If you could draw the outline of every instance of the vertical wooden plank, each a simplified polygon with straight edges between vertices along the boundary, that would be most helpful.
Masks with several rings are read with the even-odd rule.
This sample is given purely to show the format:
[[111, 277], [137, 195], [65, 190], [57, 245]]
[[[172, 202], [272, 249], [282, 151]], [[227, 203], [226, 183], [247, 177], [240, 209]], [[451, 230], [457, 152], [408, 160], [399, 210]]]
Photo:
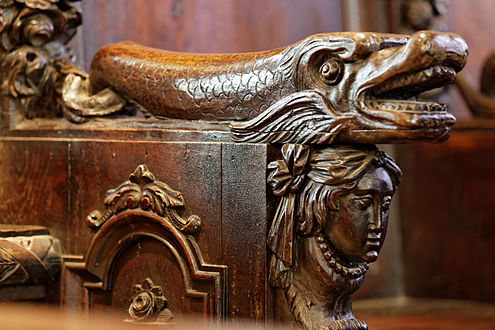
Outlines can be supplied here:
[[267, 145], [224, 143], [222, 147], [222, 219], [223, 263], [229, 267], [229, 303], [228, 314], [230, 318], [235, 319], [249, 318], [259, 323], [264, 322], [266, 317], [266, 291], [268, 287], [266, 275], [266, 245], [267, 223], [266, 183]]
[[185, 200], [184, 217], [193, 214], [200, 216], [201, 222], [201, 231], [195, 237], [201, 249], [205, 263], [219, 264], [221, 260], [221, 248], [222, 244], [221, 229], [222, 225], [221, 212], [221, 143], [174, 143], [146, 144], [146, 161], [153, 170], [157, 178], [168, 184], [173, 188], [182, 192]]
[[67, 242], [72, 239], [70, 231], [66, 232], [68, 196], [67, 177], [67, 157], [68, 153], [67, 142], [61, 141], [45, 141], [41, 140], [29, 141], [2, 139], [0, 143], [0, 200], [0, 222], [9, 224], [40, 225], [48, 227], [52, 236], [60, 239], [63, 247], [67, 247]]

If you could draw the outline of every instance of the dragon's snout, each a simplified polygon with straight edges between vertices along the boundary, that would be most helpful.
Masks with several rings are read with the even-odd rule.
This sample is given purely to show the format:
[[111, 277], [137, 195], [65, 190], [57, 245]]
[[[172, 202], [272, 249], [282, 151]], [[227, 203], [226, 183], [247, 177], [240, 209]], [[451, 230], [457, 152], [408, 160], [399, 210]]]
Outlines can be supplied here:
[[[412, 36], [409, 42], [411, 49], [415, 49], [420, 63], [430, 60], [432, 65], [440, 65], [449, 67], [458, 72], [463, 69], [464, 65], [466, 64], [468, 53], [468, 47], [465, 41], [458, 35], [450, 33], [445, 33], [430, 31], [419, 31]], [[417, 58], [414, 57], [409, 60], [413, 61]]]
[[356, 74], [354, 96], [358, 110], [374, 121], [379, 121], [374, 126], [379, 126], [383, 142], [399, 141], [405, 138], [400, 131], [414, 131], [420, 139], [440, 140], [445, 139], [450, 134], [450, 128], [455, 122], [455, 117], [448, 113], [445, 105], [429, 101], [421, 101], [421, 93], [454, 82], [457, 73], [464, 67], [468, 54], [468, 48], [466, 42], [459, 36], [455, 34], [430, 31], [419, 31], [405, 40], [401, 35], [402, 45], [398, 42], [390, 47], [384, 47], [369, 56]]

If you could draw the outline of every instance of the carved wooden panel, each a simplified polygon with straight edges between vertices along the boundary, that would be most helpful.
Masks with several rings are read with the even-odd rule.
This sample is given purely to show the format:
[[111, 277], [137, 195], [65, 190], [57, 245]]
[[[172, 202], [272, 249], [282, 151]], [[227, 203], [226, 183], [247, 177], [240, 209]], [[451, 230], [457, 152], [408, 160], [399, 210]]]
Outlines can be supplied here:
[[[227, 291], [227, 267], [209, 264], [204, 260], [199, 247], [193, 235], [201, 230], [201, 219], [194, 214], [183, 219], [176, 211], [184, 206], [184, 198], [181, 193], [155, 178], [145, 165], [140, 165], [130, 174], [129, 179], [114, 189], [109, 190], [105, 199], [105, 210], [101, 212], [93, 211], [87, 218], [87, 225], [97, 229], [82, 263], [73, 263], [68, 266], [71, 270], [82, 273], [89, 296], [86, 305], [92, 309], [98, 309], [98, 305], [109, 305], [128, 314], [131, 321], [167, 323], [172, 320], [172, 315], [197, 314], [203, 318], [207, 317], [222, 320], [226, 315]], [[163, 315], [165, 308], [164, 300], [167, 300], [167, 318]], [[155, 307], [158, 300], [160, 308]], [[142, 285], [149, 288], [143, 290]]]
[[1, 223], [24, 225], [38, 225], [47, 227], [53, 236], [60, 240], [63, 246], [71, 240], [70, 226], [67, 222], [68, 202], [68, 147], [66, 143], [61, 141], [52, 141], [48, 143], [42, 140], [32, 141], [9, 140], [4, 138], [0, 143], [0, 167], [2, 171], [0, 178], [0, 194], [2, 201], [0, 205]]

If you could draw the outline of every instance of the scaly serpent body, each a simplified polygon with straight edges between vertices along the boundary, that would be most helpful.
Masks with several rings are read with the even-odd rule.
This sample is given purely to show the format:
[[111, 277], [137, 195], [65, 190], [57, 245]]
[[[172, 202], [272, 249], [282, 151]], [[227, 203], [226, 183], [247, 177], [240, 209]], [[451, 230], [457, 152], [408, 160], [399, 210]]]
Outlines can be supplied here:
[[97, 53], [91, 65], [91, 83], [98, 90], [109, 86], [134, 99], [156, 116], [186, 119], [235, 120], [245, 120], [253, 117], [265, 110], [276, 101], [295, 91], [293, 75], [293, 56], [286, 55], [292, 47], [257, 53], [233, 54], [183, 54], [152, 49], [131, 43], [123, 43], [104, 48]]

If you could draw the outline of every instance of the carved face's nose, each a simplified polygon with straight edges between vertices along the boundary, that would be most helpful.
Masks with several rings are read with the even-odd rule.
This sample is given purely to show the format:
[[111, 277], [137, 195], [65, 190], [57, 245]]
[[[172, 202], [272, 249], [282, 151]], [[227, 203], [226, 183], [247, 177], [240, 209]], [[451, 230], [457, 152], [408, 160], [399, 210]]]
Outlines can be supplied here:
[[382, 231], [383, 215], [382, 208], [379, 202], [374, 204], [377, 204], [374, 206], [373, 217], [370, 222], [368, 227], [370, 231], [375, 233], [379, 233]]

